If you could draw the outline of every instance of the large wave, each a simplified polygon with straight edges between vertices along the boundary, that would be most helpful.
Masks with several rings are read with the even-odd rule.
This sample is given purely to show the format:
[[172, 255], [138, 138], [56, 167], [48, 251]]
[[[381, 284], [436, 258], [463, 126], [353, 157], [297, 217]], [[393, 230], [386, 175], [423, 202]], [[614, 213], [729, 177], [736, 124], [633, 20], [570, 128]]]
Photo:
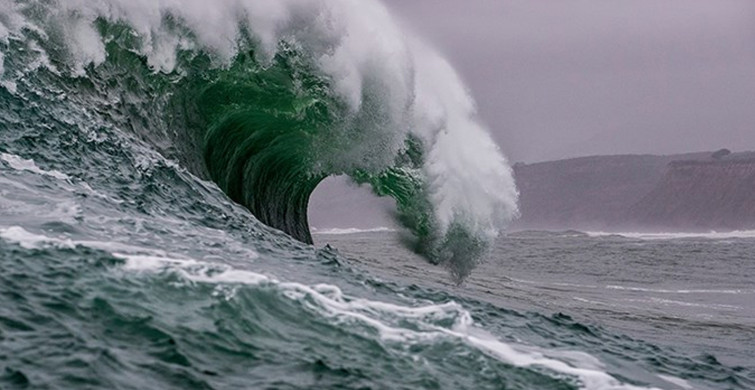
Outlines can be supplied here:
[[34, 92], [51, 94], [104, 126], [119, 129], [178, 161], [199, 176], [213, 179], [232, 199], [246, 206], [261, 222], [284, 231], [303, 242], [312, 243], [307, 218], [308, 197], [324, 177], [346, 174], [357, 182], [371, 185], [376, 194], [396, 199], [398, 220], [417, 237], [416, 249], [434, 262], [446, 264], [457, 278], [466, 276], [499, 233], [517, 213], [517, 193], [507, 161], [477, 118], [474, 102], [450, 64], [417, 38], [401, 29], [381, 2], [368, 0], [169, 0], [157, 2], [145, 0], [0, 0], [0, 85], [11, 95]]

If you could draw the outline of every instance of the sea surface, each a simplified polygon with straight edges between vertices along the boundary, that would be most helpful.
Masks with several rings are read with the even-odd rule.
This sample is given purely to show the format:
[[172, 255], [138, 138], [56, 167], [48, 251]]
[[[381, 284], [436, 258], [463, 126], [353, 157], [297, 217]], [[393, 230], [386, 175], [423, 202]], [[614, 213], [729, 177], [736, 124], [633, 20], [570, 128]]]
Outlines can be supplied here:
[[[563, 341], [609, 361], [621, 356], [650, 371], [688, 380], [686, 385], [675, 382], [682, 388], [748, 388], [753, 386], [755, 366], [755, 238], [751, 232], [697, 234], [693, 233], [651, 233], [553, 232], [525, 231], [511, 233], [499, 241], [494, 251], [463, 285], [457, 285], [444, 276], [444, 269], [437, 267], [427, 267], [420, 258], [396, 243], [406, 238], [404, 233], [383, 228], [374, 230], [332, 229], [316, 235], [316, 242], [329, 244], [375, 277], [395, 280], [420, 288], [431, 287], [475, 302], [515, 310], [519, 315], [541, 317], [574, 331], [563, 334], [543, 329], [534, 331], [540, 336]], [[513, 324], [488, 318], [493, 326], [519, 328]]]
[[751, 389], [755, 383], [755, 301], [753, 253], [755, 240], [747, 234], [718, 236], [652, 236], [570, 232], [519, 232], [506, 235], [463, 284], [456, 284], [445, 267], [434, 265], [405, 248], [406, 232], [387, 229], [318, 231], [312, 247], [258, 223], [247, 210], [229, 201], [218, 188], [157, 157], [134, 172], [132, 181], [115, 182], [91, 170], [71, 170], [6, 153], [0, 155], [0, 296], [0, 387], [6, 389], [112, 388], [125, 389], [305, 389], [309, 388], [430, 389]]

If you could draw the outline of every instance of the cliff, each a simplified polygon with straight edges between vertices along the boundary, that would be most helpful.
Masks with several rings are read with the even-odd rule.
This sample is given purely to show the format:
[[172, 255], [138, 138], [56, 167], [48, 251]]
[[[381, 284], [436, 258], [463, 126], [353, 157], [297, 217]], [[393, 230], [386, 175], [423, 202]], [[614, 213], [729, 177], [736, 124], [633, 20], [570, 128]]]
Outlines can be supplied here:
[[731, 230], [755, 228], [755, 158], [747, 159], [720, 161], [679, 161], [670, 163], [664, 176], [653, 190], [637, 203], [630, 207], [627, 213], [628, 220], [642, 227], [648, 227], [656, 229], [667, 229], [681, 227], [691, 230]]
[[520, 192], [520, 206], [522, 217], [514, 225], [514, 229], [530, 229], [635, 230], [672, 230], [681, 231], [755, 229], [755, 153], [730, 154], [720, 151], [716, 153], [701, 153], [665, 156], [645, 155], [599, 156], [532, 164], [515, 164], [514, 170]]

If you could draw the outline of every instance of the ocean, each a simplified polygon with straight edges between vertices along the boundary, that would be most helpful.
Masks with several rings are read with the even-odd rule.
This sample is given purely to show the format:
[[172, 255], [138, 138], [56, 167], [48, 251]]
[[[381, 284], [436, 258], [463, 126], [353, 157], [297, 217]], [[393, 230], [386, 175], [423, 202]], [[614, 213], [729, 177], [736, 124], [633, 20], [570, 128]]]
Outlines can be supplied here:
[[[619, 363], [618, 377], [639, 378], [651, 373], [672, 382], [656, 385], [660, 388], [750, 388], [755, 370], [755, 287], [752, 282], [755, 270], [751, 255], [755, 246], [754, 232], [696, 234], [692, 233], [629, 233], [520, 231], [511, 233], [499, 241], [494, 251], [461, 286], [455, 284], [441, 267], [427, 267], [422, 258], [398, 244], [406, 233], [389, 229], [353, 230], [332, 229], [316, 235], [317, 243], [334, 247], [353, 264], [382, 280], [399, 281], [404, 285], [443, 291], [458, 300], [469, 300], [469, 306], [498, 334], [515, 334], [517, 340], [539, 340], [540, 344], [586, 352], [602, 361]], [[500, 316], [495, 312], [512, 310], [512, 317]]]
[[[381, 2], [371, 0], [71, 1], [0, 0], [0, 389], [747, 389], [755, 387], [752, 250], [755, 243], [751, 233], [696, 236], [586, 233], [506, 232], [506, 226], [518, 215], [516, 186], [506, 159], [476, 115], [474, 102], [451, 65], [428, 45], [401, 28]], [[310, 231], [307, 217], [309, 196], [324, 178], [343, 175], [370, 187], [375, 194], [395, 199], [397, 229]]]

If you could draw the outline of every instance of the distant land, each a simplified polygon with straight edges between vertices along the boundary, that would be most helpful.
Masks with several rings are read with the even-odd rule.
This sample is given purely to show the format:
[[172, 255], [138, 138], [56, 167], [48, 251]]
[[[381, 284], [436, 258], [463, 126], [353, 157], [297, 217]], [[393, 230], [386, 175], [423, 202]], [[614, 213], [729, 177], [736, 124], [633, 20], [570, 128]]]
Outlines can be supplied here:
[[723, 231], [755, 229], [755, 152], [731, 153], [725, 149], [714, 152], [667, 155], [632, 155], [596, 156], [530, 164], [515, 163], [514, 170], [520, 194], [521, 218], [513, 224], [512, 230], [535, 229], [566, 229], [612, 231]]

